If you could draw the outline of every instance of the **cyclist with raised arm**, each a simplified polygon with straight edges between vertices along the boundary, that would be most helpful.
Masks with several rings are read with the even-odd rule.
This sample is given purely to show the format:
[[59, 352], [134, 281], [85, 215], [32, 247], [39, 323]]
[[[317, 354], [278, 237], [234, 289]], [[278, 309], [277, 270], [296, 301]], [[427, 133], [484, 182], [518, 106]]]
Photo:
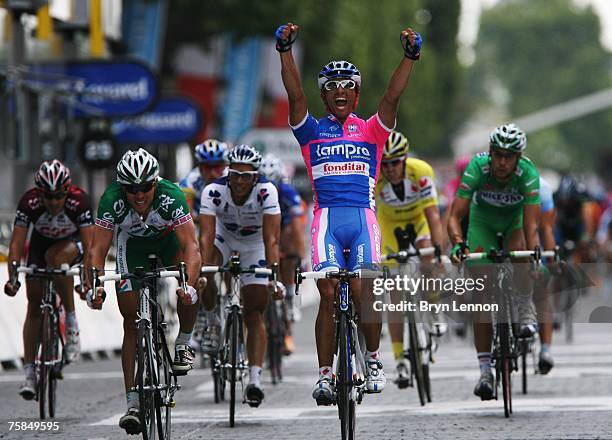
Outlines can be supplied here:
[[[319, 72], [318, 83], [321, 98], [328, 113], [326, 117], [317, 120], [309, 112], [298, 69], [292, 54], [291, 47], [297, 36], [298, 26], [290, 22], [279, 27], [276, 32], [276, 48], [280, 54], [282, 80], [288, 96], [290, 114], [289, 123], [299, 144], [309, 174], [314, 195], [314, 216], [312, 228], [312, 265], [314, 271], [328, 271], [343, 268], [353, 270], [378, 264], [380, 260], [380, 230], [376, 220], [374, 192], [385, 142], [394, 127], [400, 98], [407, 85], [415, 62], [420, 57], [421, 37], [411, 29], [404, 30], [399, 34], [405, 54], [393, 73], [375, 114], [365, 121], [354, 114], [360, 95], [362, 76], [354, 64], [347, 61], [330, 61]], [[315, 328], [319, 367], [319, 379], [312, 394], [318, 405], [331, 405], [335, 400], [332, 377], [332, 363], [334, 352], [334, 288], [337, 282], [330, 280], [319, 280], [317, 284], [321, 299]], [[381, 392], [387, 382], [379, 353], [381, 326], [380, 313], [368, 312], [377, 316], [360, 324], [366, 339], [366, 389], [370, 392]], [[357, 310], [372, 310], [372, 289], [366, 288], [363, 296], [360, 281], [354, 279], [350, 289]], [[345, 248], [350, 252], [348, 262], [344, 257]]]
[[[539, 174], [533, 163], [522, 154], [527, 142], [526, 134], [514, 124], [506, 124], [496, 128], [490, 135], [488, 152], [479, 153], [472, 158], [464, 173], [451, 208], [447, 232], [453, 246], [451, 256], [454, 261], [460, 261], [462, 255], [471, 252], [487, 252], [492, 248], [497, 248], [496, 234], [502, 232], [505, 238], [504, 249], [511, 251], [516, 250], [534, 249], [538, 242], [537, 229], [540, 213]], [[475, 319], [473, 325], [477, 355], [481, 374], [473, 393], [483, 400], [491, 400], [494, 395], [494, 379], [491, 370], [491, 348], [493, 329], [488, 316]], [[520, 337], [529, 337], [535, 334], [537, 326], [535, 311], [533, 307], [531, 286], [518, 287], [517, 297], [520, 325]], [[470, 218], [467, 237], [462, 234], [461, 221], [469, 213]]]
[[[228, 175], [206, 186], [202, 194], [200, 213], [200, 251], [205, 265], [222, 265], [228, 263], [232, 252], [240, 252], [240, 259], [242, 267], [271, 267], [279, 262], [279, 247], [281, 214], [276, 187], [258, 173], [263, 158], [256, 149], [247, 145], [238, 145], [230, 151], [228, 156], [229, 164]], [[277, 290], [266, 277], [259, 277], [253, 274], [246, 274], [241, 277], [241, 294], [244, 311], [244, 321], [247, 331], [247, 353], [249, 364], [249, 382], [245, 390], [246, 399], [250, 406], [258, 407], [265, 398], [260, 379], [267, 341], [264, 316], [271, 290]], [[210, 346], [218, 350], [220, 342], [220, 323], [214, 311], [216, 304], [216, 287], [212, 274], [208, 274], [203, 302], [207, 313], [208, 328], [204, 336]]]
[[215, 139], [208, 139], [197, 145], [194, 150], [194, 157], [196, 165], [189, 173], [189, 174], [179, 181], [179, 186], [184, 193], [194, 221], [198, 222], [199, 216], [200, 202], [202, 191], [206, 186], [225, 174], [227, 167], [227, 155], [228, 149], [227, 144]]
[[[376, 187], [377, 216], [382, 236], [383, 253], [395, 253], [400, 250], [395, 234], [396, 228], [405, 229], [408, 224], [413, 226], [417, 237], [415, 243], [417, 248], [436, 246], [441, 250], [444, 246], [443, 230], [439, 212], [435, 178], [433, 169], [426, 161], [408, 157], [409, 145], [408, 139], [400, 132], [392, 131], [385, 145], [381, 166], [381, 177]], [[408, 362], [403, 356], [403, 322], [397, 322], [393, 319], [389, 319], [389, 329], [394, 357], [397, 363], [395, 381], [400, 387], [404, 387], [410, 379], [410, 372]], [[440, 336], [446, 332], [446, 324], [442, 322], [433, 322], [432, 335]], [[427, 264], [422, 267], [422, 272], [427, 276], [431, 275], [431, 267]], [[434, 257], [423, 257], [422, 261], [429, 264]]]
[[[177, 185], [159, 176], [159, 165], [157, 159], [144, 149], [140, 148], [136, 151], [127, 151], [117, 165], [117, 180], [106, 189], [100, 200], [95, 229], [94, 242], [86, 259], [87, 275], [94, 266], [103, 276], [106, 257], [116, 231], [117, 237], [116, 269], [118, 273], [132, 273], [136, 267], [149, 268], [148, 254], [157, 254], [164, 266], [169, 266], [182, 262], [186, 263], [188, 279], [187, 293], [180, 286], [176, 292], [180, 299], [176, 304], [180, 325], [179, 332], [175, 342], [175, 357], [172, 367], [175, 375], [183, 375], [193, 368], [194, 352], [188, 344], [190, 339], [197, 312], [196, 304], [198, 297], [194, 285], [199, 276], [200, 258], [197, 245], [195, 227], [183, 193]], [[117, 300], [123, 319], [122, 367], [127, 401], [127, 413], [119, 420], [119, 426], [131, 435], [140, 432], [139, 409], [139, 398], [134, 386], [137, 339], [137, 326], [140, 283], [130, 280], [124, 280], [116, 283]], [[87, 293], [89, 307], [101, 309], [105, 296], [103, 287], [96, 287], [95, 299], [91, 290]]]
[[[19, 201], [9, 248], [9, 279], [4, 288], [6, 295], [15, 296], [20, 286], [11, 284], [11, 262], [20, 263], [25, 256], [27, 235], [31, 224], [32, 228], [26, 265], [35, 265], [39, 268], [60, 268], [62, 264], [74, 264], [80, 261], [92, 242], [94, 221], [89, 196], [80, 188], [71, 184], [71, 176], [68, 167], [58, 160], [43, 162], [37, 171], [35, 177], [35, 187], [27, 191]], [[38, 350], [41, 321], [41, 305], [44, 284], [39, 280], [27, 277], [26, 282], [28, 305], [23, 331], [25, 381], [20, 388], [19, 393], [26, 401], [35, 398], [36, 388], [35, 358]], [[73, 277], [57, 278], [58, 289], [66, 314], [66, 339], [64, 347], [67, 362], [74, 362], [80, 354], [79, 330], [75, 310]]]
[[283, 181], [283, 168], [280, 159], [268, 153], [263, 159], [260, 169], [260, 173], [274, 184], [278, 192], [281, 213], [280, 258], [280, 281], [285, 285], [286, 291], [285, 299], [289, 315], [283, 350], [285, 354], [291, 354], [295, 349], [292, 334], [292, 323], [296, 321], [300, 311], [297, 303], [294, 299], [295, 293], [295, 270], [298, 258], [302, 260], [305, 254], [305, 230], [302, 218], [304, 214], [303, 201], [295, 188], [288, 183]]

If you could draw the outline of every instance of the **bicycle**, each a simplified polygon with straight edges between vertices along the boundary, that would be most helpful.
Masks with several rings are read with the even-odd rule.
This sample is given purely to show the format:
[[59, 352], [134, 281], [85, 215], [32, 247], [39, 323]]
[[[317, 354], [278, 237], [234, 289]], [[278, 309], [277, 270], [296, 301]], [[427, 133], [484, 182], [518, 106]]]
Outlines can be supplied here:
[[[404, 333], [407, 333], [408, 338], [404, 337], [404, 341], [408, 341], [401, 356], [409, 361], [410, 369], [410, 377], [407, 384], [399, 383], [399, 388], [414, 387], [415, 381], [421, 406], [432, 402], [431, 391], [431, 384], [429, 370], [430, 363], [434, 363], [433, 354], [435, 348], [430, 331], [433, 317], [428, 313], [420, 313], [414, 310], [407, 310], [404, 315]], [[441, 252], [439, 246], [434, 246], [423, 248], [416, 248], [415, 243], [417, 235], [412, 224], [408, 224], [406, 229], [396, 228], [394, 232], [400, 249], [397, 253], [382, 254], [382, 260], [395, 260], [399, 264], [398, 275], [404, 277], [408, 276], [407, 270], [409, 262], [415, 258], [434, 255], [441, 263]], [[406, 300], [407, 291], [402, 291], [402, 300]]]
[[[503, 249], [504, 236], [498, 232], [497, 237], [498, 249], [493, 248], [488, 252], [472, 253], [462, 256], [462, 260], [483, 260], [488, 259], [496, 263], [496, 272], [492, 292], [492, 304], [497, 305], [498, 311], [492, 310], [493, 336], [492, 360], [495, 368], [495, 385], [494, 398], [498, 401], [498, 389], [501, 383], [505, 417], [508, 418], [512, 412], [512, 398], [511, 375], [512, 371], [518, 371], [518, 358], [520, 354], [521, 344], [528, 343], [518, 336], [518, 328], [516, 324], [514, 298], [511, 282], [512, 274], [512, 267], [507, 264], [511, 258], [531, 258], [534, 265], [537, 269], [543, 257], [551, 257], [558, 259], [558, 251], [541, 251], [538, 246], [533, 250], [507, 251]], [[526, 382], [526, 373], [524, 378]]]
[[61, 304], [53, 282], [56, 277], [79, 276], [83, 280], [83, 265], [68, 268], [67, 264], [60, 269], [27, 267], [20, 266], [15, 262], [11, 262], [11, 284], [19, 286], [18, 277], [20, 272], [34, 278], [40, 278], [45, 282], [41, 302], [41, 321], [39, 353], [36, 362], [36, 399], [39, 403], [39, 417], [44, 420], [48, 412], [50, 418], [55, 418], [57, 395], [57, 380], [63, 378], [62, 370], [66, 362], [64, 354], [64, 340], [60, 328], [60, 310]]
[[137, 328], [137, 348], [136, 359], [137, 367], [136, 390], [139, 396], [140, 412], [140, 429], [144, 440], [156, 439], [171, 439], [171, 409], [175, 407], [174, 393], [181, 388], [172, 367], [172, 358], [166, 340], [165, 329], [167, 325], [164, 319], [163, 311], [158, 299], [157, 280], [167, 278], [178, 278], [183, 290], [187, 292], [186, 281], [186, 267], [184, 262], [179, 263], [177, 271], [159, 266], [157, 255], [151, 254], [149, 258], [149, 272], [142, 267], [136, 267], [133, 273], [110, 274], [99, 276], [96, 268], [92, 268], [92, 280], [94, 280], [94, 289], [107, 281], [134, 280], [140, 282]]
[[372, 278], [382, 275], [381, 271], [365, 270], [349, 271], [345, 269], [325, 272], [303, 272], [297, 267], [295, 272], [296, 284], [296, 293], [298, 293], [300, 284], [306, 279], [337, 279], [338, 283], [335, 288], [334, 303], [336, 327], [335, 336], [335, 351], [333, 365], [334, 374], [333, 385], [335, 389], [336, 401], [334, 402], [338, 407], [341, 429], [342, 440], [353, 440], [355, 436], [355, 427], [356, 423], [355, 404], [360, 404], [366, 391], [365, 384], [366, 367], [363, 350], [360, 345], [358, 333], [357, 320], [350, 293], [350, 280], [356, 278]]
[[248, 403], [244, 394], [244, 378], [249, 367], [246, 357], [246, 350], [244, 334], [244, 326], [242, 316], [242, 306], [240, 301], [241, 275], [248, 273], [276, 278], [275, 272], [271, 269], [258, 267], [248, 268], [241, 267], [239, 252], [233, 252], [227, 266], [202, 266], [200, 273], [202, 275], [209, 273], [227, 273], [231, 275], [228, 291], [224, 298], [226, 317], [225, 323], [220, 336], [223, 343], [217, 355], [211, 359], [215, 391], [220, 393], [219, 400], [223, 400], [227, 381], [229, 384], [229, 423], [230, 427], [235, 427], [236, 392], [237, 382], [240, 382], [243, 396], [243, 403]]

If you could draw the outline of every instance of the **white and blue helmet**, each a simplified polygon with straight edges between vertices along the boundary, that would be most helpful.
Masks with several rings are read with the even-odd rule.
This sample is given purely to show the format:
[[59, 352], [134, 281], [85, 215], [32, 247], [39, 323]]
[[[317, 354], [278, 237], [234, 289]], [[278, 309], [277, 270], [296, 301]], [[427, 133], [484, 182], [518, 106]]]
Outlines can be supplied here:
[[342, 60], [338, 61], [334, 60], [326, 64], [319, 73], [318, 82], [319, 89], [322, 90], [327, 81], [337, 79], [350, 79], [354, 81], [359, 88], [361, 85], [361, 76], [360, 72], [355, 65], [348, 61]]

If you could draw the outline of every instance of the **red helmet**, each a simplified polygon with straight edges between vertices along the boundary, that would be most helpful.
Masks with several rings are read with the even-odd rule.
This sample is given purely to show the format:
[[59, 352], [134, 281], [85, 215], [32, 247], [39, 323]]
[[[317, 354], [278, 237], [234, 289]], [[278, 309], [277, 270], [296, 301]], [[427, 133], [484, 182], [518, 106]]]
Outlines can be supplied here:
[[463, 174], [463, 173], [467, 167], [472, 157], [468, 156], [462, 156], [458, 158], [457, 158], [455, 162], [455, 170], [457, 174]]
[[63, 163], [58, 160], [51, 161], [46, 161], [41, 164], [35, 176], [35, 181], [36, 187], [46, 192], [55, 192], [60, 191], [68, 187], [71, 182], [71, 177], [69, 168], [64, 165]]

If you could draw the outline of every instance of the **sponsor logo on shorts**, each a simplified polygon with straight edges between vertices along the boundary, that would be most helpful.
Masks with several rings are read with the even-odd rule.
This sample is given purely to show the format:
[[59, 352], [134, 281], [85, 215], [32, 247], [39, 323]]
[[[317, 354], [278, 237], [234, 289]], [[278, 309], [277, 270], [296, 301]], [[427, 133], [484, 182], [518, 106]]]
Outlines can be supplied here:
[[328, 244], [328, 262], [331, 264], [337, 264], [335, 248], [333, 244]]

